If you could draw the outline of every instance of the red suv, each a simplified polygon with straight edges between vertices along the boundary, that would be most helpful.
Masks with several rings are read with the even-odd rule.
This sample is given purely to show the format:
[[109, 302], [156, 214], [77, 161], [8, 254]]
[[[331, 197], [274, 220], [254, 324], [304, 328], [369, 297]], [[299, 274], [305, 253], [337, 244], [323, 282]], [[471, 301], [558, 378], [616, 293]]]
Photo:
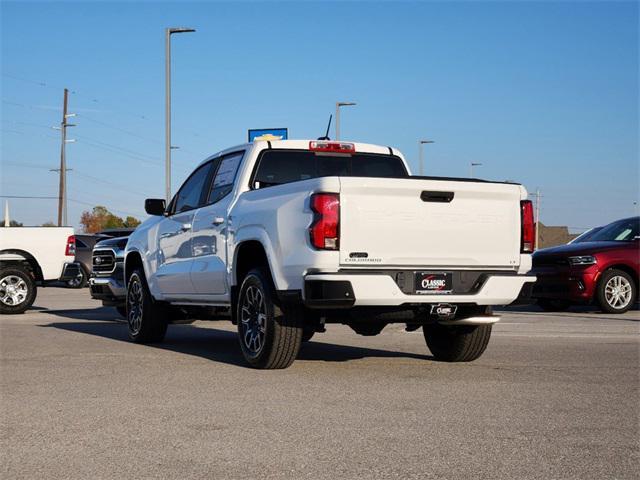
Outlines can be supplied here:
[[533, 297], [544, 310], [551, 311], [563, 310], [574, 304], [596, 302], [605, 313], [623, 313], [633, 307], [637, 298], [640, 273], [640, 217], [633, 217], [614, 222], [604, 227], [585, 242], [575, 243], [539, 250], [533, 254], [533, 273], [538, 276], [533, 292]]

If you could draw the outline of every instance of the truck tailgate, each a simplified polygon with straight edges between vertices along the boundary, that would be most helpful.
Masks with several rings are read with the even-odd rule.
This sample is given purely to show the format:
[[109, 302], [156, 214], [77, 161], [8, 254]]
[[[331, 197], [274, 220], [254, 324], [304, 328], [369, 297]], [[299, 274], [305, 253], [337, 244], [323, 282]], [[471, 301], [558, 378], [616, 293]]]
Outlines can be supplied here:
[[513, 268], [518, 266], [520, 251], [520, 202], [525, 190], [519, 185], [487, 182], [434, 180], [418, 178], [401, 179], [340, 177], [340, 265], [345, 266], [384, 266]]

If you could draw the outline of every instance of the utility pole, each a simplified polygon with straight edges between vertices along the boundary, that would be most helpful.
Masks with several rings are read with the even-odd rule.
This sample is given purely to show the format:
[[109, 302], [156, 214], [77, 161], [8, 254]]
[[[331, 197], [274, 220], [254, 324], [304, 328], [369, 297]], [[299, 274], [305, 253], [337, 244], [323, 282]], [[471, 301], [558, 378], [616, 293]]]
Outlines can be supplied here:
[[66, 128], [75, 126], [76, 125], [67, 123], [68, 118], [75, 116], [75, 114], [68, 114], [68, 90], [66, 87], [64, 90], [62, 122], [59, 128], [61, 132], [61, 152], [59, 174], [58, 216], [58, 226], [64, 226], [68, 225], [67, 208], [67, 187], [66, 176], [67, 172], [66, 163], [66, 143], [74, 142], [76, 140], [67, 140], [66, 135]]
[[60, 163], [59, 184], [58, 207], [58, 226], [66, 225], [66, 146], [66, 118], [68, 106], [68, 89], [64, 88], [63, 112], [60, 130], [61, 130], [61, 152]]
[[538, 248], [539, 242], [539, 230], [540, 216], [539, 218], [540, 210], [540, 199], [541, 197], [539, 188], [537, 188], [535, 194], [536, 202], [535, 225], [535, 248]]

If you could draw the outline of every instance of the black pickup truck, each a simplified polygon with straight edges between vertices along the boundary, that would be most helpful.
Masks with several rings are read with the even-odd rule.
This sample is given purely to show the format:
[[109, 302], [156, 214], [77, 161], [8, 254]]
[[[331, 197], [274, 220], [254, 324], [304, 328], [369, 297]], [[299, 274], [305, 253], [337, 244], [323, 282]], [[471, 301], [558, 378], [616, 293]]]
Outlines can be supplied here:
[[92, 254], [92, 272], [89, 281], [91, 298], [101, 300], [103, 305], [115, 307], [122, 317], [126, 318], [126, 292], [124, 274], [124, 252], [128, 240], [128, 236], [123, 237], [109, 238], [101, 241], [95, 244]]

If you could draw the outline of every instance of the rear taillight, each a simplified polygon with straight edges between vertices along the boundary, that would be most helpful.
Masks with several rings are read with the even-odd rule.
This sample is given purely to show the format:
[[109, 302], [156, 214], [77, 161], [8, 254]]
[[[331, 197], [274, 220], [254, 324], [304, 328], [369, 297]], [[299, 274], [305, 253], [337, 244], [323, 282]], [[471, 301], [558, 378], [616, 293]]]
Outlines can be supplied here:
[[76, 236], [72, 235], [68, 237], [66, 245], [65, 254], [67, 256], [75, 256], [76, 252], [76, 248], [75, 237]]
[[311, 208], [314, 213], [314, 219], [309, 229], [311, 243], [316, 249], [333, 250], [339, 249], [339, 227], [340, 207], [339, 194], [329, 193], [316, 193], [311, 196], [310, 202]]
[[532, 202], [529, 200], [523, 200], [521, 203], [521, 253], [532, 253], [535, 248], [535, 228]]

